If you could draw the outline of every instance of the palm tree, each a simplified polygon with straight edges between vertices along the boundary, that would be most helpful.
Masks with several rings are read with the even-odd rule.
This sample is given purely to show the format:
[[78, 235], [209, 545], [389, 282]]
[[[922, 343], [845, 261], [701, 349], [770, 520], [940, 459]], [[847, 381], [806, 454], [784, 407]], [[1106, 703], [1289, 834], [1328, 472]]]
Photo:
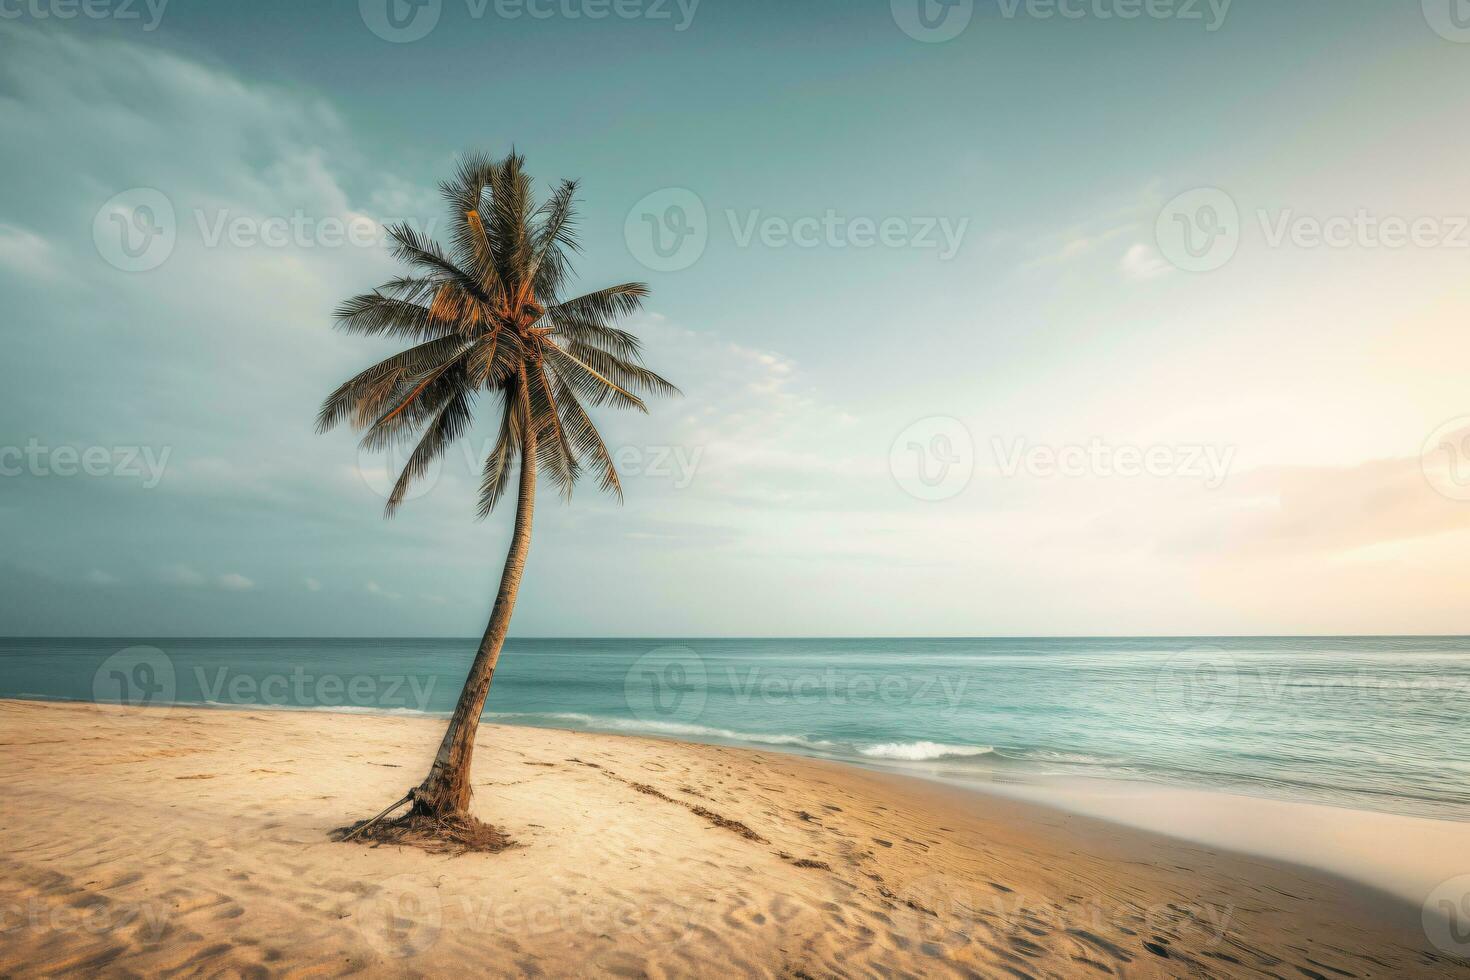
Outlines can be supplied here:
[[461, 161], [454, 179], [440, 184], [451, 215], [452, 241], [448, 250], [404, 224], [389, 228], [394, 254], [410, 273], [345, 302], [337, 312], [338, 325], [349, 332], [412, 341], [414, 345], [358, 374], [333, 391], [320, 410], [316, 426], [322, 433], [345, 421], [364, 431], [363, 446], [372, 450], [417, 441], [387, 501], [385, 515], [392, 517], [414, 481], [471, 426], [477, 396], [492, 398], [499, 434], [484, 464], [478, 510], [482, 520], [505, 498], [513, 470], [519, 469], [513, 533], [493, 608], [467, 679], [431, 769], [421, 784], [352, 837], [407, 801], [414, 805], [405, 820], [440, 826], [466, 825], [472, 790], [469, 779], [476, 732], [512, 616], [529, 549], [538, 475], [544, 474], [567, 499], [581, 473], [590, 468], [602, 489], [622, 497], [614, 463], [585, 406], [613, 405], [647, 411], [640, 394], [677, 395], [676, 387], [642, 365], [639, 339], [613, 323], [639, 309], [648, 289], [641, 282], [614, 286], [569, 299], [561, 298], [570, 273], [568, 252], [577, 251], [573, 181], [561, 181], [543, 203], [536, 204], [522, 157], [513, 152], [501, 161], [474, 154]]

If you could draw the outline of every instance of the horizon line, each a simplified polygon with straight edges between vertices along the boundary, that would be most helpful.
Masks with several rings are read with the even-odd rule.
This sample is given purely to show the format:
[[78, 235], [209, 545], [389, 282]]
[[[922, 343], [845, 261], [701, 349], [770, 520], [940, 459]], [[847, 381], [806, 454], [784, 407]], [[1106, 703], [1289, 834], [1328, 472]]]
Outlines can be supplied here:
[[[1265, 634], [915, 634], [693, 635], [588, 634], [584, 635], [527, 635], [507, 637], [507, 641], [542, 640], [548, 641], [587, 640], [701, 641], [714, 640], [1264, 640], [1361, 639], [1470, 639], [1470, 633], [1311, 633]], [[390, 635], [325, 635], [131, 634], [0, 634], [0, 642], [11, 640], [443, 640], [477, 642], [476, 636], [416, 634]]]

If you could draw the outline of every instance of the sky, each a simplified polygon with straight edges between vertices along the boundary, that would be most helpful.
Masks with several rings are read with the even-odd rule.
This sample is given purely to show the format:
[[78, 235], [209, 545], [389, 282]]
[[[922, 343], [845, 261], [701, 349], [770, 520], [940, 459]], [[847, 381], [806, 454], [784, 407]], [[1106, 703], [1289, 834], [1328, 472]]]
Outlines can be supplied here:
[[581, 285], [647, 281], [653, 295], [629, 327], [644, 337], [648, 362], [685, 391], [643, 415], [597, 414], [626, 479], [623, 505], [582, 485], [569, 503], [544, 493], [513, 636], [1184, 635], [1470, 633], [1470, 387], [1468, 377], [1470, 31], [1450, 0], [740, 0], [254, 0], [0, 0], [0, 281], [6, 354], [0, 366], [0, 635], [475, 635], [484, 627], [508, 537], [509, 511], [475, 522], [475, 490], [488, 430], [474, 430], [391, 522], [381, 517], [390, 460], [360, 452], [350, 430], [316, 435], [313, 416], [327, 391], [392, 348], [332, 329], [335, 305], [397, 275], [381, 226], [403, 220], [431, 233], [444, 220], [436, 187], [466, 150], [522, 151], [543, 189], [562, 176], [581, 180]]

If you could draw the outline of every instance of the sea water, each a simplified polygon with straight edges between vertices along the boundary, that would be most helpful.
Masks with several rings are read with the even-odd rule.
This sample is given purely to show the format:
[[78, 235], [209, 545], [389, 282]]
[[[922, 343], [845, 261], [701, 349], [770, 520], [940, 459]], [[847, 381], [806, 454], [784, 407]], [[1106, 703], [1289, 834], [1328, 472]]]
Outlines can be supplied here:
[[[1064, 776], [1130, 780], [1465, 821], [1470, 812], [1470, 638], [1376, 638], [1006, 639], [512, 639], [504, 649], [485, 717], [499, 723], [647, 735], [792, 752], [952, 780], [990, 782]], [[5, 639], [0, 640], [0, 697], [148, 704], [446, 715], [452, 710], [476, 646], [470, 639]]]

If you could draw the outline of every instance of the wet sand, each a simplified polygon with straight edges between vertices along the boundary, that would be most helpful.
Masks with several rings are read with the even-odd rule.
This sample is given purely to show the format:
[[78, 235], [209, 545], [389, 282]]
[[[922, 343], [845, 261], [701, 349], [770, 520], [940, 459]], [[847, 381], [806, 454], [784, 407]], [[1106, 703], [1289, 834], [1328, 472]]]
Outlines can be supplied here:
[[443, 727], [436, 719], [303, 712], [155, 709], [0, 700], [0, 840], [0, 975], [382, 975], [863, 976], [1170, 977], [1181, 976], [1388, 977], [1470, 976], [1470, 965], [1431, 947], [1412, 905], [1306, 868], [1225, 852], [1039, 804], [791, 756], [643, 738], [496, 726], [482, 728], [475, 770], [476, 814], [506, 830], [517, 845], [499, 854], [454, 857], [330, 842], [330, 830], [379, 811], [422, 776]]

